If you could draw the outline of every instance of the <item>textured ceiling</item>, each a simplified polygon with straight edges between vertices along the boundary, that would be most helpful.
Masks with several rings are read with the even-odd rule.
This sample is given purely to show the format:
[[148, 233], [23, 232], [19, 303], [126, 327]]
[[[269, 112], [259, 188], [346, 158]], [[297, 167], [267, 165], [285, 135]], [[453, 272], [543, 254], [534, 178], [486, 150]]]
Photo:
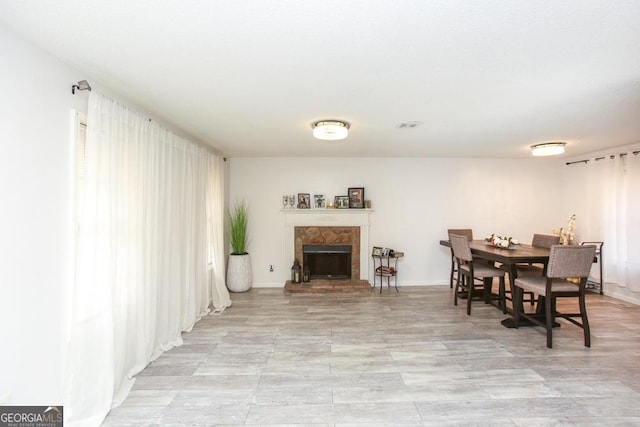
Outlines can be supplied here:
[[[0, 22], [84, 73], [87, 80], [121, 94], [229, 156], [329, 156], [528, 157], [530, 144], [559, 140], [568, 142], [566, 157], [640, 141], [640, 1], [612, 0], [496, 0], [492, 1], [432, 0], [359, 0], [287, 1], [258, 0], [194, 1], [0, 0]], [[311, 121], [335, 117], [353, 123], [349, 138], [341, 142], [322, 142], [311, 138]], [[420, 120], [419, 127], [398, 129], [399, 123]]]

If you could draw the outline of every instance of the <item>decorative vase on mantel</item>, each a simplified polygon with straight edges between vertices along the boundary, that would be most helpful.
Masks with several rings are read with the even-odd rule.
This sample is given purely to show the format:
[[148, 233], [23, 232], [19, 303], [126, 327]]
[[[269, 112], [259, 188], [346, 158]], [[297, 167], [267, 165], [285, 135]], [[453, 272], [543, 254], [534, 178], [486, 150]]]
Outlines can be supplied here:
[[245, 292], [251, 289], [252, 285], [252, 269], [250, 255], [247, 253], [238, 255], [232, 254], [229, 256], [227, 272], [227, 288], [232, 292]]

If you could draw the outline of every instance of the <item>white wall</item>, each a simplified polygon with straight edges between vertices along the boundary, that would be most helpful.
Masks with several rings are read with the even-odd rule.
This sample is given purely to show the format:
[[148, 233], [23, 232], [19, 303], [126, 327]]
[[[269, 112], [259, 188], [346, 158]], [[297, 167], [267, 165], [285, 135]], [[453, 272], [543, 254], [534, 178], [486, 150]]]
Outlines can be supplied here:
[[44, 405], [61, 403], [61, 377], [63, 326], [66, 310], [66, 291], [69, 280], [70, 219], [72, 200], [71, 174], [73, 161], [70, 134], [70, 109], [86, 110], [86, 96], [71, 94], [71, 85], [84, 77], [0, 27], [0, 49], [3, 65], [0, 69], [0, 139], [2, 146], [0, 157], [0, 273], [0, 395], [8, 394], [7, 404]]
[[[557, 159], [439, 159], [417, 158], [232, 158], [230, 168], [230, 200], [246, 199], [250, 206], [250, 250], [253, 266], [254, 286], [282, 286], [289, 277], [292, 260], [285, 252], [282, 195], [302, 192], [327, 196], [346, 195], [348, 187], [365, 187], [365, 198], [372, 200], [370, 244], [405, 251], [405, 258], [399, 263], [399, 282], [405, 285], [430, 285], [447, 283], [449, 272], [449, 250], [439, 245], [439, 239], [445, 239], [447, 228], [472, 228], [477, 239], [493, 232], [512, 236], [528, 243], [535, 232], [547, 232], [564, 225], [571, 212], [564, 210], [562, 194], [563, 185], [559, 180], [562, 162]], [[274, 272], [269, 272], [269, 265], [274, 265]]]

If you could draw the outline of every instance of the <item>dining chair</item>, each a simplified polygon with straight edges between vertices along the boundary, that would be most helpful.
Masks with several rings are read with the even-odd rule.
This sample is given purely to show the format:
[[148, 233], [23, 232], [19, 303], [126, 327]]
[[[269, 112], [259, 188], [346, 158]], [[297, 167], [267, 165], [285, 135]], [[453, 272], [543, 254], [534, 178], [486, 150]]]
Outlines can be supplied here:
[[[540, 264], [530, 264], [517, 264], [516, 268], [517, 270], [517, 277], [530, 276], [543, 276], [545, 266]], [[551, 248], [551, 246], [559, 244], [560, 240], [560, 236], [539, 234], [533, 234], [531, 245], [536, 247]], [[528, 302], [533, 306], [535, 303], [535, 295], [532, 293], [526, 293], [526, 299], [523, 295], [524, 302]]]
[[[560, 236], [539, 234], [534, 234], [533, 236], [531, 245], [537, 247], [550, 248], [554, 245], [558, 245], [560, 240]], [[517, 264], [517, 277], [530, 276], [542, 276], [544, 273], [544, 265], [528, 264]]]
[[[450, 238], [451, 234], [466, 236], [469, 241], [473, 240], [473, 234], [472, 229], [448, 229], [448, 235]], [[450, 283], [450, 288], [453, 288], [454, 280], [454, 274], [458, 275], [458, 270], [456, 261], [453, 253], [453, 249], [451, 249], [451, 260]]]
[[[590, 348], [590, 331], [586, 308], [585, 296], [586, 292], [586, 284], [591, 268], [596, 250], [596, 246], [562, 245], [552, 245], [546, 274], [542, 276], [526, 276], [516, 278], [514, 290], [514, 319], [515, 329], [519, 326], [520, 319], [524, 318], [535, 324], [545, 327], [547, 336], [547, 347], [552, 349], [552, 336], [553, 326], [557, 317], [561, 317], [582, 328], [584, 332], [584, 345]], [[524, 291], [532, 292], [544, 298], [544, 321], [533, 313], [526, 313], [522, 311], [522, 295]], [[579, 313], [561, 313], [557, 311], [556, 300], [560, 298], [576, 298], [578, 302]], [[581, 317], [581, 322], [575, 319]], [[579, 283], [573, 283], [573, 279]]]
[[[506, 314], [506, 306], [504, 300], [505, 278], [505, 271], [485, 263], [474, 262], [473, 258], [467, 237], [461, 235], [451, 234], [449, 236], [458, 271], [454, 293], [454, 305], [457, 305], [458, 296], [460, 291], [466, 293], [467, 305], [467, 314], [471, 315], [471, 303], [473, 299], [478, 300], [480, 295], [482, 300], [488, 303], [492, 297], [491, 288], [492, 280], [495, 276], [499, 278], [499, 299], [500, 307]], [[482, 283], [477, 283], [476, 279], [482, 280]]]

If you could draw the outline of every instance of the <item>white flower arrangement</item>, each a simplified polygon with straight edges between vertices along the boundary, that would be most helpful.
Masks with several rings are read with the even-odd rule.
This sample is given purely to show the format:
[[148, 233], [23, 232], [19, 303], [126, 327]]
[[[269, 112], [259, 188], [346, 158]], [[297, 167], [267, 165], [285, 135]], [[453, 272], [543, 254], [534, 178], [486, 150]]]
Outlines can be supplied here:
[[552, 230], [553, 235], [561, 237], [559, 243], [563, 245], [570, 245], [575, 244], [576, 239], [575, 230], [576, 215], [572, 214], [568, 220], [566, 232], [564, 232], [562, 226], [559, 230], [555, 229]]
[[517, 240], [511, 237], [504, 237], [494, 234], [489, 235], [484, 239], [491, 245], [496, 247], [509, 248], [514, 245], [518, 245], [519, 243]]

